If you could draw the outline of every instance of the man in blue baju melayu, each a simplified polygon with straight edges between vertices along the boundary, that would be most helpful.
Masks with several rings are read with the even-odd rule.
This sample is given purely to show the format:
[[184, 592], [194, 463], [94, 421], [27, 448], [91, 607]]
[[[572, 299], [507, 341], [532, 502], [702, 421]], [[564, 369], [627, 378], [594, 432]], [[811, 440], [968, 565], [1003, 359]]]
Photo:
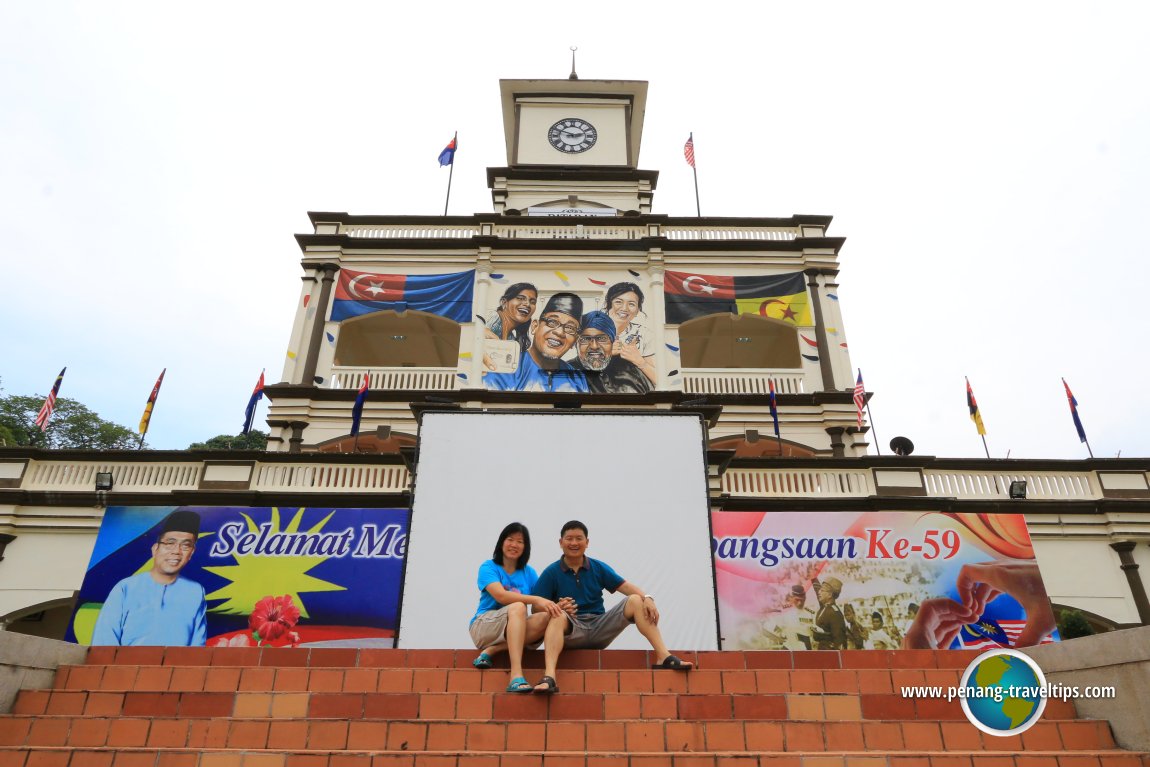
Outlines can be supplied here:
[[532, 321], [530, 329], [531, 344], [521, 353], [518, 370], [510, 373], [485, 373], [484, 384], [487, 389], [509, 391], [588, 392], [588, 384], [583, 371], [574, 369], [562, 358], [573, 346], [579, 333], [583, 306], [582, 299], [574, 293], [562, 292], [553, 295], [546, 303], [539, 319]]
[[180, 572], [188, 563], [193, 555], [200, 528], [200, 516], [192, 511], [176, 510], [163, 521], [157, 540], [152, 547], [153, 565], [150, 570], [123, 579], [111, 590], [97, 618], [91, 645], [203, 646], [206, 642], [206, 606], [204, 589], [198, 582], [180, 576]]

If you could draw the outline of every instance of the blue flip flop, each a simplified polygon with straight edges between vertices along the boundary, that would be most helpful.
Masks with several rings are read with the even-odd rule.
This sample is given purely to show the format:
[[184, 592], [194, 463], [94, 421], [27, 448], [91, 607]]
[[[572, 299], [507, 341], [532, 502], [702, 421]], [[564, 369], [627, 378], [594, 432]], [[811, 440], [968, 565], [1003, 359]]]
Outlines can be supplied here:
[[484, 652], [474, 659], [472, 665], [477, 669], [483, 670], [492, 668], [493, 664], [492, 658], [488, 654]]
[[508, 693], [529, 693], [533, 692], [533, 687], [524, 677], [520, 676], [512, 679], [506, 690]]

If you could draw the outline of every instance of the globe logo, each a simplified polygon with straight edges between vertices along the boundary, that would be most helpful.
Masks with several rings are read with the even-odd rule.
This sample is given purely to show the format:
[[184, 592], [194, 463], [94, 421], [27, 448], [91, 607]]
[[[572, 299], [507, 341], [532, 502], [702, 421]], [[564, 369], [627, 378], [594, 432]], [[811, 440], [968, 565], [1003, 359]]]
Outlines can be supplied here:
[[976, 657], [964, 671], [960, 685], [962, 689], [961, 706], [970, 723], [983, 732], [997, 736], [1015, 735], [1024, 732], [1039, 720], [1046, 706], [1046, 698], [1042, 693], [1046, 686], [1046, 680], [1041, 670], [1033, 660], [1019, 651], [1005, 648], [991, 650]]

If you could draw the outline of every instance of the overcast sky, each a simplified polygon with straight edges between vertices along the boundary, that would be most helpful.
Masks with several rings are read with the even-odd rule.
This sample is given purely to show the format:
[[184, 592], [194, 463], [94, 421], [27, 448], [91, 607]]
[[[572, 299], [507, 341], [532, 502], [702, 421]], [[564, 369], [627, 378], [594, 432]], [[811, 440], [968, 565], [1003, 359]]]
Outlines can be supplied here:
[[293, 234], [310, 230], [306, 212], [441, 214], [447, 175], [435, 159], [454, 131], [459, 131], [451, 214], [491, 211], [484, 168], [505, 165], [498, 79], [567, 77], [574, 44], [581, 78], [649, 80], [650, 88], [640, 166], [660, 171], [655, 213], [693, 215], [693, 185], [681, 145], [694, 131], [703, 215], [762, 216], [832, 214], [830, 235], [844, 237], [840, 297], [853, 364], [863, 370], [882, 451], [896, 433], [912, 437], [920, 454], [980, 457], [983, 447], [965, 408], [963, 376], [969, 376], [981, 405], [993, 457], [1083, 458], [1059, 378], [1072, 385], [1096, 456], [1150, 454], [1147, 335], [1150, 180], [1150, 7], [1143, 3], [789, 3], [499, 4], [281, 3], [8, 3], [0, 4], [0, 230], [5, 238], [0, 316], [0, 382], [5, 394], [46, 394], [59, 368], [69, 366], [61, 392], [134, 429], [158, 373], [169, 369], [147, 439], [154, 448], [176, 448], [240, 428], [248, 395], [263, 367], [270, 383], [280, 379], [302, 274]]

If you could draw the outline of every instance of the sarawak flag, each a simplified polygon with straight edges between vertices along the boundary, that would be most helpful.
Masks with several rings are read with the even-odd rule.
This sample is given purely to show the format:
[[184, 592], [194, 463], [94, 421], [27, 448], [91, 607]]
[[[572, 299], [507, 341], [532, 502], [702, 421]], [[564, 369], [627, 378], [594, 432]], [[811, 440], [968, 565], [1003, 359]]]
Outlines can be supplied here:
[[665, 298], [666, 322], [676, 324], [715, 313], [751, 314], [786, 321], [803, 326], [812, 324], [808, 298], [803, 272], [758, 276], [719, 276], [667, 271], [665, 275]]
[[159, 376], [145, 406], [145, 409], [139, 424], [138, 433], [144, 436], [149, 426], [150, 420], [166, 370], [166, 367]]
[[250, 432], [252, 427], [258, 402], [262, 399], [264, 390], [264, 370], [261, 374], [249, 400], [248, 404], [245, 411], [245, 422], [241, 433], [246, 434]]
[[463, 323], [471, 320], [475, 270], [457, 273], [433, 275], [398, 275], [365, 273], [342, 269], [339, 276], [331, 317], [333, 322], [384, 310], [404, 311], [410, 309], [438, 315]]
[[352, 413], [352, 423], [350, 433], [353, 436], [358, 435], [360, 428], [360, 424], [364, 407], [369, 391], [369, 374], [365, 373], [364, 378], [355, 400]]
[[968, 379], [966, 382], [966, 393], [969, 412], [971, 420], [976, 424], [977, 431], [980, 435], [985, 436], [986, 432], [978, 405]]

